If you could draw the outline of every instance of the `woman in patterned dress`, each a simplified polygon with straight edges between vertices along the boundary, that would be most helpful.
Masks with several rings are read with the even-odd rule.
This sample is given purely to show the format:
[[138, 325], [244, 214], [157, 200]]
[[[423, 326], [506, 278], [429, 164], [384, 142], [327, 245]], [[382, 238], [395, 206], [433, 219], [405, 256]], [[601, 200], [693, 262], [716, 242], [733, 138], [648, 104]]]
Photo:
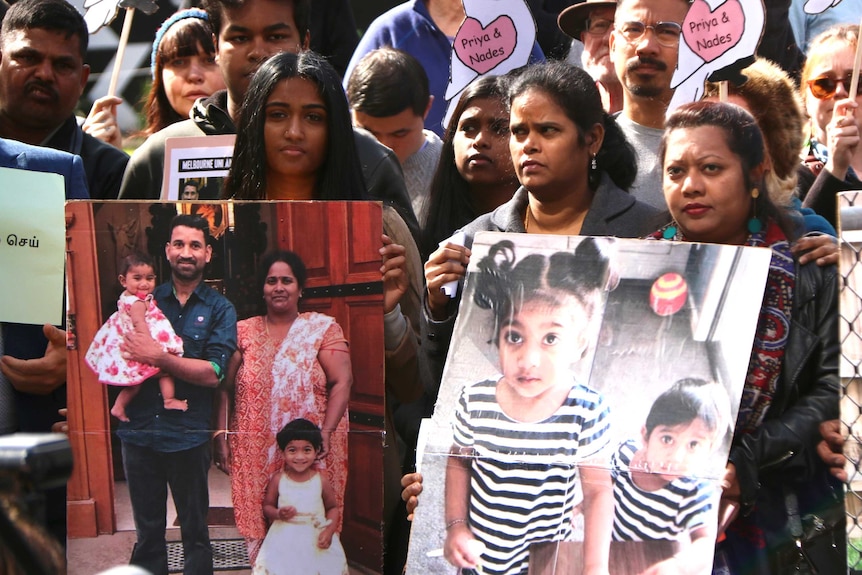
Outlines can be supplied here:
[[286, 423], [297, 418], [306, 418], [321, 427], [323, 438], [320, 468], [333, 486], [342, 516], [347, 475], [347, 442], [348, 420], [346, 413], [352, 380], [352, 373], [348, 345], [341, 328], [333, 318], [316, 312], [299, 313], [298, 305], [306, 279], [306, 269], [299, 256], [289, 251], [273, 251], [263, 256], [260, 267], [262, 291], [267, 313], [237, 323], [238, 345], [227, 374], [225, 388], [220, 395], [219, 430], [230, 431], [229, 443], [226, 433], [216, 432], [216, 462], [219, 467], [230, 475], [237, 528], [247, 541], [250, 560], [254, 561], [266, 534], [267, 526], [261, 510], [268, 478], [283, 465], [282, 455], [276, 444], [275, 435]]

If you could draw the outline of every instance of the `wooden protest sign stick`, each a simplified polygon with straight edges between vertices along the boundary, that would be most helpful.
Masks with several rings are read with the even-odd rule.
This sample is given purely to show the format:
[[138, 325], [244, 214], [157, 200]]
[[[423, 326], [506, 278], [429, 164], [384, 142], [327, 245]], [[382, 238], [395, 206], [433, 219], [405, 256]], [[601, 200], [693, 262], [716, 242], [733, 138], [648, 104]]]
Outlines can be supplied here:
[[[848, 88], [848, 97], [855, 98], [859, 81], [860, 64], [862, 64], [862, 43], [857, 41], [856, 51], [854, 61], [851, 82], [850, 86]], [[862, 22], [861, 20], [858, 34], [862, 34]], [[857, 39], [861, 36], [857, 35]]]
[[118, 45], [117, 56], [115, 60], [107, 94], [109, 96], [114, 96], [116, 91], [117, 85], [126, 47], [127, 46], [135, 10], [134, 8], [125, 8], [124, 20]]

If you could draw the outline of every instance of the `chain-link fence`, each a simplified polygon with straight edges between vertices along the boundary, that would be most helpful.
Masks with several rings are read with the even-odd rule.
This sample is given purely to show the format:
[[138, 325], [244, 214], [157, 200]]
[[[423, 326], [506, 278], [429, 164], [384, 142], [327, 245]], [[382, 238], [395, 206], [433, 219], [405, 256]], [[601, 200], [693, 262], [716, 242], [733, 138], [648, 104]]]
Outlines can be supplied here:
[[842, 433], [846, 437], [845, 454], [848, 460], [847, 467], [848, 481], [845, 487], [845, 505], [847, 517], [847, 557], [849, 573], [862, 573], [862, 490], [862, 192], [846, 192], [839, 195], [840, 225], [840, 277], [839, 322], [841, 349], [840, 375], [842, 388], [841, 413]]

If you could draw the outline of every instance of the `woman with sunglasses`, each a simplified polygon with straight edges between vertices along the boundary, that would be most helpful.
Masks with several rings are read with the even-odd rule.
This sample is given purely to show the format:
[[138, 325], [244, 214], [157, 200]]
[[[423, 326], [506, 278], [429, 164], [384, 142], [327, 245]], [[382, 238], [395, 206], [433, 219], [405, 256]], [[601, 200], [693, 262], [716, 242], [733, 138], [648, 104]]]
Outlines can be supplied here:
[[857, 25], [838, 25], [823, 32], [812, 41], [802, 73], [801, 87], [809, 120], [810, 132], [805, 163], [810, 169], [810, 173], [800, 172], [800, 189], [805, 207], [810, 207], [836, 226], [836, 193], [850, 189], [859, 189], [862, 184], [862, 147], [858, 146], [860, 129], [856, 113], [858, 93], [851, 96], [849, 93], [858, 35]]

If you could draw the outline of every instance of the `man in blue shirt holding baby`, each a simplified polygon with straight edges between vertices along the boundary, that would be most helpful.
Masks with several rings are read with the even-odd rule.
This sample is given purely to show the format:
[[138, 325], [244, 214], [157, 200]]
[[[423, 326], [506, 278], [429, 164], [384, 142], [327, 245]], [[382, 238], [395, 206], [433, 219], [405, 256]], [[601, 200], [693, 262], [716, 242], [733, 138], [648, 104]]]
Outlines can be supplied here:
[[155, 366], [174, 377], [176, 398], [188, 401], [188, 411], [165, 410], [156, 378], [147, 381], [127, 409], [128, 422], [122, 422], [117, 433], [121, 440], [124, 466], [138, 538], [130, 562], [147, 569], [155, 575], [167, 574], [167, 555], [165, 538], [167, 486], [170, 487], [182, 533], [186, 574], [212, 575], [212, 555], [207, 524], [209, 505], [207, 475], [211, 462], [210, 446], [214, 392], [226, 373], [228, 362], [236, 347], [236, 311], [228, 300], [203, 283], [204, 270], [212, 255], [207, 221], [198, 215], [178, 215], [172, 220], [170, 238], [165, 248], [172, 279], [153, 290], [154, 300], [183, 340], [184, 354], [180, 357], [169, 353], [145, 334], [126, 334], [123, 351], [126, 358]]

